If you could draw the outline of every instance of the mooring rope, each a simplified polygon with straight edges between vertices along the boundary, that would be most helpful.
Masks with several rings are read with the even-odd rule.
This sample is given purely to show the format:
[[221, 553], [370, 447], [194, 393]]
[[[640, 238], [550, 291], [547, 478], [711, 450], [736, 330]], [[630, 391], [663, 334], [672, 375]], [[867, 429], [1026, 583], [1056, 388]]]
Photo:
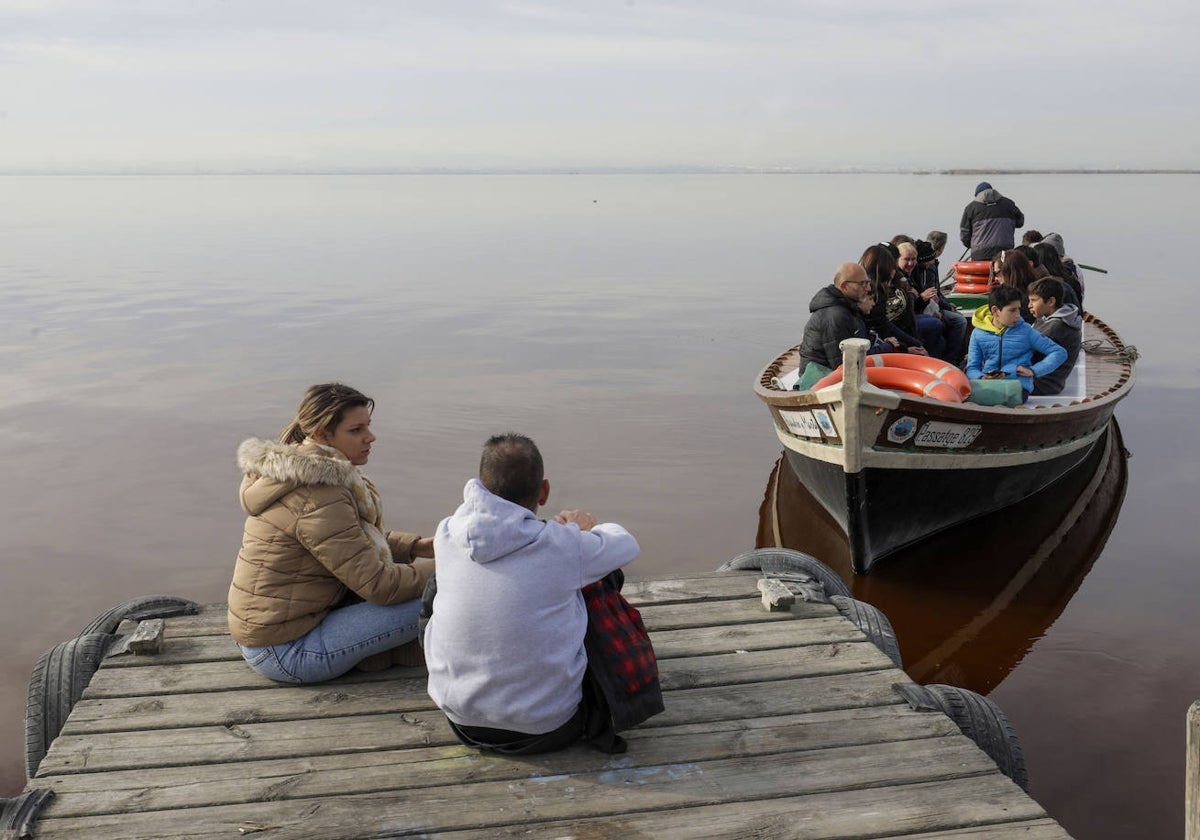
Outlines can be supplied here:
[[1090, 339], [1082, 342], [1082, 349], [1088, 354], [1111, 355], [1131, 363], [1136, 362], [1140, 355], [1136, 347], [1132, 345], [1126, 345], [1122, 347], [1118, 347], [1110, 341], [1105, 339]]

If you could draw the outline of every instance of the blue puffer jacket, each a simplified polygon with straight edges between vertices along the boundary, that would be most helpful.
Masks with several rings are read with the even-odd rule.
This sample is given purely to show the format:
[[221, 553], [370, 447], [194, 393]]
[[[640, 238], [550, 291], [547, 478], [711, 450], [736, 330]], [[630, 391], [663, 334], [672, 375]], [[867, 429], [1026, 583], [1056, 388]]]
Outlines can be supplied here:
[[[972, 319], [973, 329], [968, 350], [966, 373], [968, 379], [981, 379], [986, 371], [1001, 370], [1009, 377], [1018, 378], [1027, 393], [1033, 391], [1033, 377], [1020, 376], [1015, 372], [1018, 365], [1030, 368], [1036, 377], [1044, 377], [1064, 363], [1067, 357], [1066, 349], [1035, 330], [1022, 319], [1014, 326], [1007, 329], [994, 324], [989, 306], [985, 304], [976, 310]], [[1031, 362], [1034, 349], [1045, 355], [1036, 365]]]

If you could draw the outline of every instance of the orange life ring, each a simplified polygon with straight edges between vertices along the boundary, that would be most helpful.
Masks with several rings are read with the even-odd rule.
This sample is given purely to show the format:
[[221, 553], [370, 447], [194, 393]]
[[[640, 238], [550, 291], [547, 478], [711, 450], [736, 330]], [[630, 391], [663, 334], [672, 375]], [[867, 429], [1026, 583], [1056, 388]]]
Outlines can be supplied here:
[[953, 266], [955, 273], [965, 275], [990, 277], [992, 260], [978, 260], [976, 261], [963, 261], [955, 262]]
[[988, 286], [993, 282], [991, 277], [985, 277], [974, 274], [956, 274], [954, 277], [954, 283], [963, 283], [967, 286]]
[[883, 353], [885, 354], [868, 355], [865, 360], [867, 369], [889, 367], [920, 371], [942, 380], [958, 391], [964, 400], [971, 392], [971, 385], [964, 372], [954, 365], [934, 357], [922, 356], [905, 353]]
[[[864, 368], [868, 383], [877, 387], [908, 392], [918, 396], [925, 396], [947, 402], [961, 403], [963, 399], [958, 390], [947, 382], [922, 371], [905, 369], [896, 367], [879, 367], [872, 366]], [[813, 391], [842, 382], [844, 367], [840, 366], [835, 370], [812, 386]]]
[[954, 288], [955, 292], [963, 294], [988, 294], [991, 290], [992, 286], [985, 283], [980, 284], [972, 283], [957, 282]]

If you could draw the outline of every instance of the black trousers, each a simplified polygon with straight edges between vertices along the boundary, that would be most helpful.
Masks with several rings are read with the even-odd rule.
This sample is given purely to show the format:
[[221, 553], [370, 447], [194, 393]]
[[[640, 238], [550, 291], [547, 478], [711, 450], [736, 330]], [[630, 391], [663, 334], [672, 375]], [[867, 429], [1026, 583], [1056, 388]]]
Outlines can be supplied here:
[[609, 754], [625, 753], [628, 744], [614, 732], [609, 707], [589, 668], [585, 673], [583, 683], [583, 698], [573, 717], [554, 731], [541, 734], [531, 734], [508, 730], [483, 727], [462, 726], [448, 720], [449, 725], [458, 739], [467, 746], [506, 755], [525, 755], [550, 752], [563, 749], [582, 739], [596, 749]]

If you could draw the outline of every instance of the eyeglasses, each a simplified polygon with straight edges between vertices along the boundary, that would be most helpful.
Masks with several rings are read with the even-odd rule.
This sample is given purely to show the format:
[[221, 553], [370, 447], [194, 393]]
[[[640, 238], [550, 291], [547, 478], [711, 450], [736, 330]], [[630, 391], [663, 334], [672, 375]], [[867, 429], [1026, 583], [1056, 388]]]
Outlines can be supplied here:
[[846, 281], [850, 284], [859, 285], [868, 287], [872, 285], [872, 281], [868, 280], [863, 280], [859, 281]]

